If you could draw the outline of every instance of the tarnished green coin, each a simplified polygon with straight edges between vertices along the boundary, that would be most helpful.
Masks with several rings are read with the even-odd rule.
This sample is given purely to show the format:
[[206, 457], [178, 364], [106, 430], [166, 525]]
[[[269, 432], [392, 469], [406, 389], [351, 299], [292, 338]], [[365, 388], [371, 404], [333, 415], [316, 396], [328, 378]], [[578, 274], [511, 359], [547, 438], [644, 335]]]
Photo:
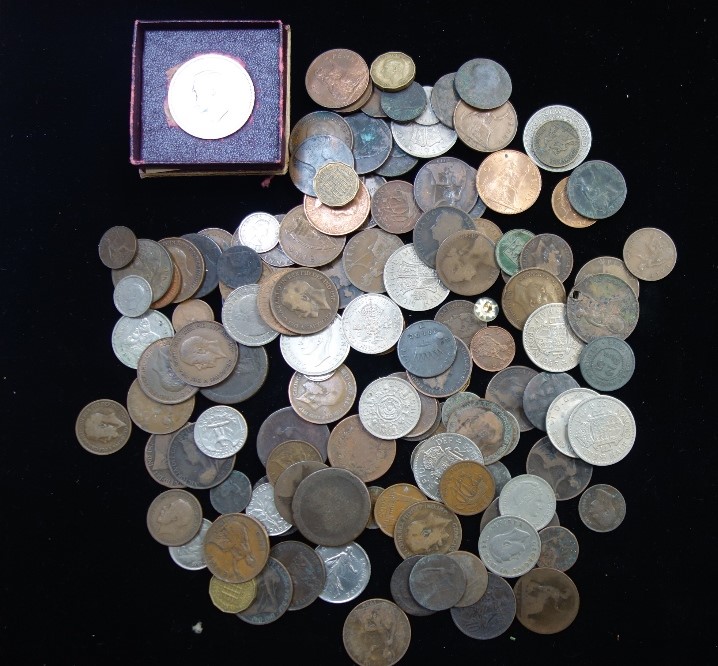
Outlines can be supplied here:
[[627, 192], [626, 182], [621, 172], [613, 165], [607, 162], [599, 160], [586, 161], [574, 169], [569, 178], [567, 188], [568, 199], [575, 210], [585, 217], [592, 219], [604, 219], [616, 213], [621, 207], [625, 201]]
[[601, 392], [617, 390], [627, 383], [635, 370], [635, 357], [632, 349], [623, 339], [611, 336], [606, 336], [593, 339], [582, 350], [579, 361], [579, 368], [584, 379], [589, 386]]
[[394, 92], [383, 91], [381, 95], [381, 106], [386, 115], [393, 120], [401, 122], [406, 122], [414, 120], [422, 114], [426, 107], [428, 102], [426, 94], [422, 86], [418, 83], [414, 81], [408, 86], [400, 91]]
[[529, 240], [534, 237], [534, 233], [525, 229], [511, 229], [502, 235], [495, 247], [496, 260], [501, 270], [510, 276], [515, 274], [519, 269], [519, 258], [524, 247]]

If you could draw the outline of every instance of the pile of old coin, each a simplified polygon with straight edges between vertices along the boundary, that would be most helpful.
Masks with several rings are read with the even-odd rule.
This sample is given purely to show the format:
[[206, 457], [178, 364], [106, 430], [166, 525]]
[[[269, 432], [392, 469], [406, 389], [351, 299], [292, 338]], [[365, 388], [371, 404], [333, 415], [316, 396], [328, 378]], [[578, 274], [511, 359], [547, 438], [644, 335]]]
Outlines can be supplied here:
[[[487, 210], [506, 215], [522, 214], [538, 200], [542, 172], [571, 172], [552, 192], [552, 211], [567, 227], [584, 228], [618, 212], [627, 194], [621, 171], [607, 161], [586, 161], [592, 138], [587, 122], [577, 111], [561, 105], [538, 110], [524, 126], [524, 152], [507, 149], [518, 128], [509, 75], [498, 62], [474, 58], [429, 87], [417, 84], [413, 59], [399, 52], [381, 54], [369, 65], [353, 50], [335, 49], [318, 55], [306, 72], [306, 92], [321, 108], [295, 122], [290, 138], [290, 175], [304, 201], [284, 214], [251, 212], [232, 231], [214, 227], [160, 240], [139, 239], [126, 227], [112, 227], [99, 240], [100, 259], [111, 272], [119, 318], [111, 336], [116, 357], [137, 373], [124, 404], [101, 398], [82, 408], [76, 423], [76, 438], [90, 453], [115, 453], [128, 441], [133, 424], [150, 435], [144, 450], [148, 473], [164, 488], [146, 513], [148, 530], [181, 567], [210, 571], [209, 594], [216, 607], [252, 624], [265, 624], [320, 599], [333, 603], [351, 602], [365, 590], [371, 571], [369, 554], [355, 541], [365, 529], [378, 529], [392, 539], [403, 560], [393, 573], [387, 599], [367, 599], [347, 614], [342, 641], [354, 662], [395, 664], [407, 651], [411, 633], [408, 618], [448, 610], [460, 632], [484, 640], [504, 633], [515, 619], [536, 633], [555, 633], [569, 626], [579, 610], [578, 590], [566, 572], [578, 558], [578, 538], [558, 522], [557, 503], [577, 498], [580, 518], [588, 529], [604, 533], [619, 526], [627, 511], [620, 491], [608, 484], [590, 484], [593, 467], [616, 464], [632, 450], [637, 430], [629, 407], [609, 393], [627, 384], [635, 367], [634, 354], [626, 340], [637, 324], [639, 283], [667, 277], [676, 263], [676, 245], [659, 228], [639, 228], [625, 240], [621, 257], [598, 256], [579, 268], [569, 291], [564, 285], [573, 273], [573, 251], [563, 238], [518, 227], [503, 231], [483, 215]], [[236, 406], [258, 393], [270, 373], [265, 346], [278, 338], [283, 360], [295, 371], [288, 386], [289, 405], [274, 411], [253, 434]], [[373, 379], [359, 395], [347, 358], [351, 349], [364, 355], [396, 355], [396, 372]], [[416, 443], [407, 480], [385, 488], [374, 485], [393, 465], [399, 439]], [[515, 450], [521, 434], [535, 428], [546, 433], [527, 454], [526, 473], [513, 477], [501, 460]], [[267, 476], [253, 482], [234, 463], [247, 441], [253, 441]], [[461, 550], [463, 520], [479, 520], [482, 532], [475, 552]], [[484, 156], [475, 167], [446, 153], [458, 139]], [[492, 374], [484, 398], [470, 391], [473, 370]], [[522, 346], [535, 368], [513, 364], [517, 344], [511, 329], [520, 332]], [[193, 491], [207, 492], [218, 517], [209, 521]], [[217, 288], [223, 295], [220, 322], [204, 298]], [[500, 277], [504, 282], [500, 305], [485, 294]], [[197, 393], [215, 404], [196, 415]], [[424, 159], [412, 182], [400, 179]], [[302, 539], [270, 540], [297, 531]], [[509, 328], [493, 324], [501, 310]], [[587, 388], [568, 373], [577, 368]]]

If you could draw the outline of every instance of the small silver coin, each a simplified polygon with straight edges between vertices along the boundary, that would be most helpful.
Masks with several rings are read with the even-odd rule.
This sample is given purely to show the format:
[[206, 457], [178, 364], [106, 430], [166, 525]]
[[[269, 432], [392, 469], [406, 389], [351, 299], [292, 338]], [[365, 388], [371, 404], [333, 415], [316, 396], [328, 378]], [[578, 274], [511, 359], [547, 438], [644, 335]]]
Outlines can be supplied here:
[[144, 314], [150, 307], [153, 301], [152, 289], [150, 283], [143, 277], [136, 275], [127, 275], [120, 280], [115, 287], [113, 295], [113, 299], [116, 309], [123, 315], [130, 317], [138, 317]]
[[505, 515], [500, 515], [486, 524], [480, 533], [478, 547], [479, 555], [489, 571], [505, 578], [519, 577], [534, 567], [540, 555], [541, 545], [540, 538], [535, 528], [526, 520], [517, 516]]
[[201, 529], [196, 536], [189, 542], [181, 546], [168, 546], [169, 553], [173, 561], [182, 568], [189, 570], [201, 570], [206, 568], [206, 562], [204, 556], [204, 541], [206, 533], [212, 523], [209, 519], [203, 517]]
[[319, 596], [322, 600], [332, 603], [345, 603], [358, 597], [364, 590], [368, 584], [371, 574], [371, 564], [367, 553], [358, 543], [352, 541], [339, 546], [318, 546], [314, 549], [322, 559], [326, 573], [326, 579], [324, 587]]

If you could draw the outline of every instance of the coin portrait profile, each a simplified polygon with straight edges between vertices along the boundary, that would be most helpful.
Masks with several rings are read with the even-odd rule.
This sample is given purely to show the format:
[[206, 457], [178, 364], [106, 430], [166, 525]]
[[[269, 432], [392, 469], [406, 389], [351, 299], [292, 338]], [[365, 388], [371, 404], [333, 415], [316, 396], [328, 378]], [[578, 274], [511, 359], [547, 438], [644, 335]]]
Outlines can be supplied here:
[[200, 335], [195, 335], [186, 338], [181, 344], [179, 354], [182, 361], [195, 367], [200, 370], [215, 367], [218, 360], [228, 358], [220, 348], [219, 341], [205, 338]]
[[518, 555], [526, 551], [531, 539], [530, 533], [515, 526], [505, 532], [494, 535], [489, 541], [488, 546], [489, 551], [495, 560], [504, 563], [508, 562]]
[[95, 411], [88, 416], [84, 426], [85, 434], [92, 440], [109, 443], [117, 439], [120, 435], [119, 429], [125, 425], [113, 412], [106, 413], [101, 411]]
[[313, 287], [307, 282], [303, 280], [296, 280], [289, 283], [286, 288], [282, 293], [282, 303], [300, 316], [315, 318], [319, 316], [320, 309], [331, 309], [327, 300], [327, 296], [324, 290]]
[[157, 532], [161, 537], [170, 536], [174, 536], [177, 531], [181, 532], [189, 525], [193, 518], [193, 512], [191, 508], [185, 500], [180, 498], [162, 506], [156, 518]]

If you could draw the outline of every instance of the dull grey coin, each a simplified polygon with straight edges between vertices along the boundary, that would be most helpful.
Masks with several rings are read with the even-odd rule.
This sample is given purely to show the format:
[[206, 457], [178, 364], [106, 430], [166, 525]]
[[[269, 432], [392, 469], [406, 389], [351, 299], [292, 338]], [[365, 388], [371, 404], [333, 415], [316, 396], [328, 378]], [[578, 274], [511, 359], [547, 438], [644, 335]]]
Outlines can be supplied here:
[[358, 112], [344, 116], [344, 119], [351, 129], [353, 140], [352, 152], [354, 157], [354, 168], [357, 174], [366, 174], [376, 170], [388, 160], [391, 151], [393, 142], [391, 130], [387, 122], [379, 118], [373, 118], [362, 112]]
[[454, 129], [453, 117], [455, 109], [461, 99], [455, 89], [454, 82], [456, 73], [453, 72], [442, 76], [438, 79], [432, 88], [430, 99], [430, 103], [434, 112], [442, 124]]
[[209, 519], [203, 518], [201, 527], [199, 532], [192, 540], [185, 544], [180, 546], [168, 546], [169, 553], [173, 561], [179, 566], [187, 570], [201, 570], [207, 567], [204, 555], [204, 541], [206, 533], [212, 523]]
[[455, 89], [461, 99], [471, 106], [481, 109], [494, 109], [508, 101], [512, 91], [512, 85], [510, 77], [506, 69], [498, 63], [492, 60], [484, 58], [476, 58], [466, 62], [457, 70], [454, 82]]
[[324, 546], [339, 546], [354, 540], [366, 527], [371, 509], [371, 501], [368, 489], [363, 481], [350, 471], [339, 468], [327, 468], [311, 473], [299, 483], [292, 500], [292, 513], [296, 525], [302, 535], [313, 543]]
[[323, 590], [326, 580], [326, 574], [322, 559], [312, 547], [303, 542], [292, 540], [288, 540], [275, 544], [270, 551], [270, 556], [285, 566], [292, 580], [293, 592], [290, 604], [288, 608], [289, 611], [305, 608], [315, 601]]
[[222, 253], [220, 246], [213, 240], [206, 236], [196, 233], [188, 233], [180, 237], [189, 241], [195, 245], [202, 255], [205, 265], [205, 272], [203, 280], [199, 288], [192, 297], [198, 299], [202, 298], [212, 292], [217, 286], [219, 281], [219, 277], [217, 269], [217, 263]]
[[633, 374], [635, 367], [635, 358], [632, 348], [622, 339], [611, 336], [597, 337], [587, 344], [582, 350], [579, 361], [579, 368], [582, 375], [587, 384], [598, 391], [605, 392], [619, 389], [629, 381]]
[[578, 506], [579, 516], [584, 524], [590, 529], [597, 532], [608, 532], [617, 528], [624, 520], [626, 513], [626, 502], [620, 491], [611, 485], [605, 484], [595, 484], [587, 489], [580, 497]]
[[539, 373], [535, 369], [524, 366], [512, 365], [498, 372], [490, 379], [486, 389], [486, 399], [494, 401], [515, 416], [519, 424], [521, 432], [530, 431], [534, 426], [525, 414], [523, 406], [523, 397], [525, 389], [529, 381]]
[[480, 533], [490, 521], [497, 517], [501, 515], [499, 509], [499, 498], [498, 495], [484, 511], [481, 518], [480, 523]]
[[381, 91], [381, 107], [384, 112], [392, 120], [400, 122], [406, 122], [415, 120], [421, 116], [425, 109], [428, 102], [426, 94], [423, 87], [414, 80], [408, 87], [396, 92]]
[[466, 588], [462, 597], [455, 605], [459, 607], [468, 606], [478, 601], [486, 591], [488, 583], [488, 572], [484, 564], [478, 556], [470, 552], [463, 550], [448, 552], [447, 556], [456, 561], [462, 569], [466, 578]]
[[354, 168], [354, 158], [351, 148], [341, 140], [333, 136], [325, 135], [314, 135], [308, 137], [298, 145], [295, 151], [290, 157], [289, 172], [290, 177], [295, 186], [303, 193], [312, 197], [316, 197], [313, 182], [315, 174], [321, 167], [330, 162], [340, 162]]
[[523, 406], [526, 416], [536, 428], [546, 431], [546, 414], [551, 403], [558, 395], [571, 388], [579, 388], [578, 382], [570, 375], [564, 372], [541, 372], [532, 378], [526, 385], [523, 396]]
[[516, 611], [516, 600], [511, 585], [499, 575], [489, 572], [487, 588], [483, 596], [475, 603], [465, 607], [454, 607], [450, 609], [451, 616], [454, 623], [460, 631], [469, 637], [480, 640], [486, 640], [494, 638], [505, 632], [511, 625], [514, 619]]
[[532, 146], [536, 157], [545, 165], [556, 168], [565, 167], [575, 160], [581, 146], [580, 136], [576, 128], [567, 121], [559, 119], [549, 120], [538, 127], [534, 133]]
[[579, 165], [572, 171], [567, 184], [567, 196], [572, 207], [580, 214], [590, 219], [604, 219], [613, 215], [621, 208], [625, 201], [627, 192], [626, 182], [621, 172], [611, 163], [599, 160], [591, 160]]
[[412, 594], [409, 583], [411, 572], [415, 564], [423, 558], [423, 555], [413, 555], [402, 561], [395, 569], [391, 577], [390, 584], [390, 592], [395, 603], [408, 614], [421, 617], [434, 614], [436, 612], [419, 604]]
[[263, 346], [251, 347], [238, 343], [239, 353], [239, 360], [232, 373], [220, 383], [200, 389], [200, 393], [213, 402], [221, 404], [235, 404], [251, 398], [263, 386], [268, 374], [268, 358], [266, 350]]
[[512, 478], [511, 473], [504, 463], [498, 461], [486, 466], [487, 469], [491, 474], [494, 479], [495, 485], [495, 496], [497, 499], [501, 491], [508, 481]]
[[541, 553], [536, 566], [550, 568], [565, 572], [577, 561], [579, 550], [578, 540], [572, 532], [563, 526], [548, 526], [539, 531], [539, 536], [541, 540]]
[[397, 344], [397, 352], [399, 361], [406, 370], [419, 377], [434, 377], [446, 371], [453, 364], [457, 351], [457, 341], [450, 329], [445, 324], [432, 320], [422, 320], [413, 323], [402, 332]]
[[171, 474], [186, 487], [194, 489], [208, 489], [221, 483], [228, 478], [234, 467], [236, 456], [218, 459], [206, 455], [197, 447], [194, 437], [195, 423], [188, 423], [174, 433], [169, 445], [167, 457]]
[[396, 144], [392, 141], [392, 147], [388, 158], [380, 167], [376, 169], [375, 173], [384, 177], [397, 177], [408, 173], [418, 162], [419, 159], [409, 154]]
[[262, 274], [263, 261], [257, 251], [245, 245], [235, 245], [229, 247], [221, 253], [217, 261], [217, 270], [219, 281], [228, 287], [232, 289], [245, 285], [257, 283]]
[[438, 553], [423, 556], [412, 568], [409, 578], [409, 585], [412, 596], [423, 606], [434, 611], [446, 610], [456, 605], [463, 595], [466, 589], [466, 577], [459, 563], [445, 554]]
[[590, 483], [594, 467], [580, 458], [571, 457], [563, 453], [554, 446], [549, 436], [543, 436], [530, 450], [526, 460], [526, 470], [528, 474], [536, 475], [547, 481], [554, 491], [558, 501], [571, 499], [581, 494]]
[[324, 461], [327, 457], [327, 449], [330, 431], [327, 425], [310, 423], [299, 416], [292, 407], [288, 406], [271, 413], [263, 422], [258, 431], [256, 441], [257, 453], [262, 464], [266, 466], [268, 457], [272, 450], [281, 443], [288, 440], [304, 441], [315, 446], [323, 456]]
[[252, 485], [250, 479], [242, 472], [234, 469], [229, 476], [221, 483], [211, 488], [209, 493], [210, 501], [214, 509], [220, 514], [233, 513], [240, 513], [246, 508], [250, 501], [252, 496]]
[[300, 461], [289, 465], [278, 477], [274, 485], [274, 494], [275, 506], [282, 517], [289, 523], [294, 524], [295, 522], [292, 512], [292, 501], [297, 488], [303, 479], [312, 473], [320, 469], [324, 469], [328, 467], [326, 464], [314, 461]]
[[264, 567], [256, 577], [257, 589], [255, 598], [248, 608], [236, 614], [238, 618], [250, 624], [257, 625], [265, 625], [277, 620], [288, 610], [293, 594], [293, 587], [292, 580], [285, 566], [273, 557], [269, 557]]

